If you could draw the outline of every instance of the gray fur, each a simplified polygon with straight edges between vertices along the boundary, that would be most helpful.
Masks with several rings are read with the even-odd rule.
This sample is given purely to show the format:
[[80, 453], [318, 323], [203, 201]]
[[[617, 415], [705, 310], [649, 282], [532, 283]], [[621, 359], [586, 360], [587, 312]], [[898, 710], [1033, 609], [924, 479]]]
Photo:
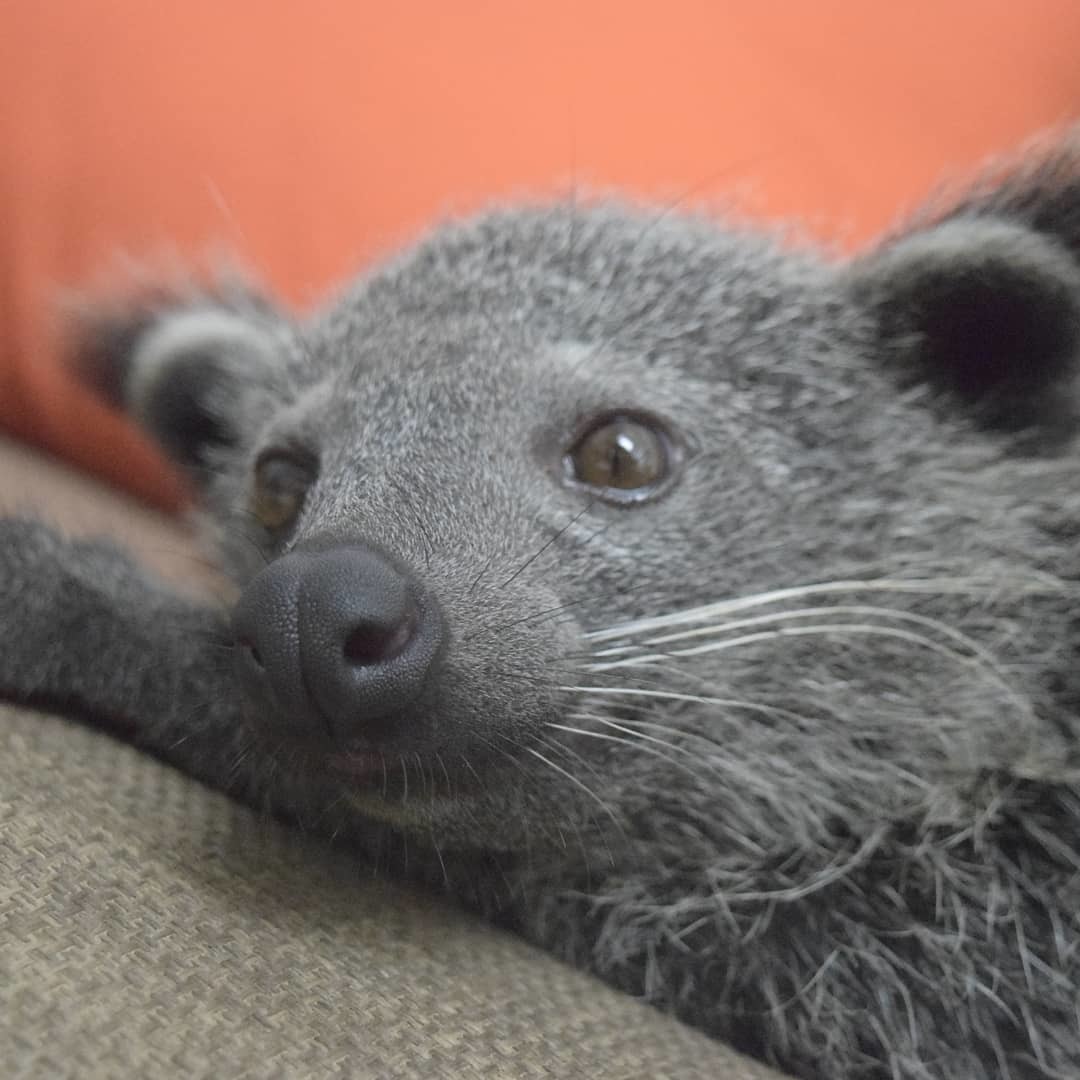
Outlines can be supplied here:
[[[363, 538], [409, 564], [438, 598], [452, 634], [436, 710], [391, 744], [387, 788], [362, 791], [301, 750], [273, 743], [246, 709], [230, 674], [227, 612], [202, 611], [152, 584], [108, 545], [64, 541], [34, 523], [0, 522], [0, 683], [10, 696], [87, 710], [200, 778], [352, 843], [386, 868], [427, 878], [577, 964], [804, 1078], [1073, 1078], [1080, 1075], [1080, 774], [1076, 670], [1080, 484], [1073, 388], [1080, 345], [1080, 154], [1074, 141], [848, 264], [693, 216], [612, 206], [504, 210], [442, 229], [302, 322], [227, 300], [229, 347], [208, 344], [205, 318], [181, 332], [189, 297], [86, 335], [94, 378], [136, 409], [197, 481], [223, 568], [240, 587], [274, 556], [311, 537]], [[663, 498], [631, 509], [590, 499], [560, 482], [560, 458], [584, 418], [614, 408], [663, 416], [685, 439], [688, 461]], [[316, 451], [321, 468], [294, 533], [275, 545], [248, 513], [251, 465], [262, 448], [291, 440]], [[194, 415], [215, 420], [196, 446], [191, 426], [154, 430], [154, 418]], [[206, 377], [178, 384], [171, 376], [197, 356]]]

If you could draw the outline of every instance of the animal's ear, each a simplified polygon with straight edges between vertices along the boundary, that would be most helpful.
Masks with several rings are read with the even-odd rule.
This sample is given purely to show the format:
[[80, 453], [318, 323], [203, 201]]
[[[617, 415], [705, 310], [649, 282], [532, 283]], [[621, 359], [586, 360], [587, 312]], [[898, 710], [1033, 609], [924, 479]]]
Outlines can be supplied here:
[[110, 403], [126, 412], [162, 446], [168, 456], [200, 482], [243, 442], [260, 397], [267, 397], [281, 381], [291, 353], [289, 323], [266, 301], [246, 288], [232, 286], [214, 291], [148, 291], [119, 305], [83, 303], [73, 312], [69, 358], [79, 377]]
[[980, 189], [948, 214], [891, 239], [850, 265], [849, 281], [861, 307], [871, 314], [877, 347], [898, 370], [913, 379], [928, 381], [968, 402], [985, 421], [1011, 427], [1025, 426], [1061, 410], [1064, 387], [1080, 363], [1080, 145], [1072, 145], [1047, 161], [1016, 171]]

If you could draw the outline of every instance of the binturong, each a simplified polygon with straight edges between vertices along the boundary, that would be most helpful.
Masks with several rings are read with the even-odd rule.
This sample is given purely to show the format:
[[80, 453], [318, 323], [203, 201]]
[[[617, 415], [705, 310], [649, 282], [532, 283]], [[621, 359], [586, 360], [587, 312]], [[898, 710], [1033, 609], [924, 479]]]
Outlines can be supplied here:
[[9, 699], [55, 705], [121, 728], [139, 745], [232, 795], [334, 836], [385, 871], [418, 876], [574, 963], [804, 1080], [1073, 1080], [1080, 1075], [1080, 622], [1080, 464], [1076, 376], [1080, 352], [1080, 133], [988, 170], [964, 196], [933, 207], [855, 258], [843, 259], [699, 215], [602, 203], [501, 209], [445, 227], [361, 278], [313, 315], [295, 318], [245, 287], [180, 288], [98, 311], [82, 325], [77, 360], [87, 380], [146, 429], [192, 481], [215, 558], [240, 598], [207, 607], [172, 592], [106, 542], [67, 539], [27, 519], [0, 523], [0, 688]]

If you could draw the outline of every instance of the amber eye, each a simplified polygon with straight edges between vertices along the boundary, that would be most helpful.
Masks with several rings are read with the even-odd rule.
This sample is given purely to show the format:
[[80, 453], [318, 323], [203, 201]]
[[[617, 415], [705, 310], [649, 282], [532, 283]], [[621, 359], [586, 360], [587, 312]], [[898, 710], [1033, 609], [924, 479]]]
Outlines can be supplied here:
[[297, 450], [269, 450], [260, 455], [255, 465], [252, 510], [259, 522], [268, 530], [279, 531], [293, 523], [302, 508], [307, 491], [315, 478], [317, 467], [314, 457], [306, 452]]
[[564, 458], [564, 469], [570, 482], [595, 490], [602, 497], [619, 502], [639, 502], [658, 494], [670, 476], [675, 455], [675, 449], [670, 436], [660, 423], [648, 418], [618, 414], [606, 416], [595, 422], [578, 439]]

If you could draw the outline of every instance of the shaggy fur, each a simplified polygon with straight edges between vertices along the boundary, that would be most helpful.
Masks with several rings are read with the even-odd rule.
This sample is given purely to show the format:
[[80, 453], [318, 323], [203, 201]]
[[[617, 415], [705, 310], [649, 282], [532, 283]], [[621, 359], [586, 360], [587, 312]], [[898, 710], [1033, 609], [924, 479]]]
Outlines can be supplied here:
[[[855, 261], [839, 262], [693, 216], [609, 206], [503, 210], [443, 229], [299, 322], [239, 289], [179, 292], [101, 316], [84, 331], [80, 360], [100, 389], [135, 415], [196, 481], [222, 567], [241, 589], [269, 561], [302, 544], [364, 540], [394, 554], [437, 596], [451, 634], [430, 711], [371, 735], [386, 767], [375, 783], [332, 770], [320, 743], [274, 735], [234, 682], [228, 612], [204, 610], [152, 583], [107, 544], [66, 541], [34, 522], [0, 522], [0, 686], [13, 698], [79, 708], [210, 783], [349, 842], [387, 869], [428, 878], [551, 950], [806, 1080], [1080, 1077], [1080, 675], [1077, 670], [1080, 512], [1075, 373], [1080, 353], [1080, 152], [1074, 139], [1040, 160], [989, 177], [959, 204], [925, 217]], [[655, 501], [616, 506], [563, 482], [562, 458], [587, 419], [613, 410], [663, 418], [686, 453], [674, 483]], [[253, 461], [271, 446], [301, 447], [319, 469], [289, 534], [269, 535], [250, 515]]]

